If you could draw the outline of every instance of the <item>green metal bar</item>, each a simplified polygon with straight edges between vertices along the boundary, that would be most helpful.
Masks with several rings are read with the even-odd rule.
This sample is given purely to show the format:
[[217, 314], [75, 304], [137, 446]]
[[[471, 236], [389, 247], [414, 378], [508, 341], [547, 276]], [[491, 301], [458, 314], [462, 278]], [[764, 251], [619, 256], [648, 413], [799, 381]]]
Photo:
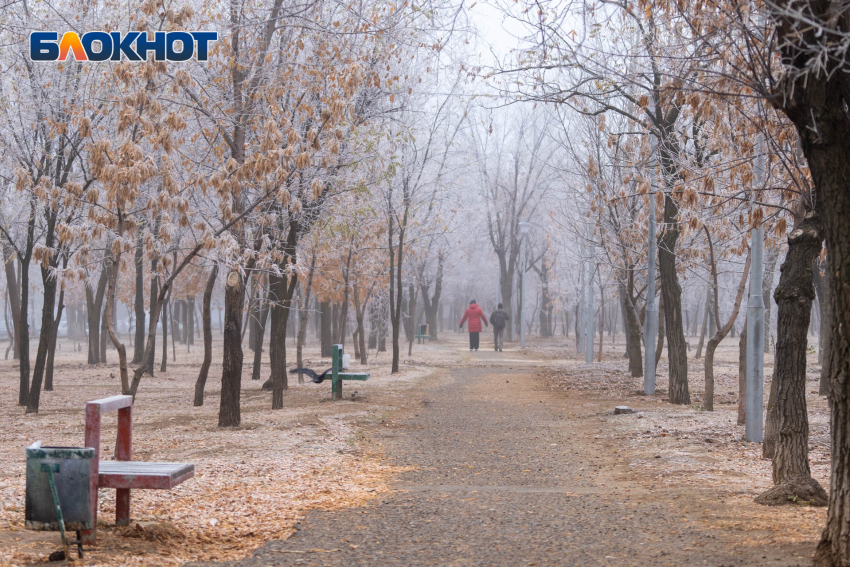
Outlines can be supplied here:
[[332, 346], [332, 399], [337, 400], [342, 399], [342, 381], [339, 376], [339, 371], [341, 368], [343, 346], [338, 344]]
[[55, 464], [41, 463], [41, 472], [48, 472], [49, 482], [60, 529], [63, 546], [66, 560], [71, 561], [65, 530], [64, 520], [59, 500], [58, 492], [55, 481], [54, 472], [59, 472], [60, 468], [59, 464]]

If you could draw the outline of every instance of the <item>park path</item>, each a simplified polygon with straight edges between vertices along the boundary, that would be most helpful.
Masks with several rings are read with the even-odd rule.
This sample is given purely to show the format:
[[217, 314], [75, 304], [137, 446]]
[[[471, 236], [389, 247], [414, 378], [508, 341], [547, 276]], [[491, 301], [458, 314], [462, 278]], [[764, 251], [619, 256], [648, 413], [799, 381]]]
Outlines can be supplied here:
[[[390, 491], [361, 508], [309, 512], [288, 540], [270, 542], [242, 561], [223, 564], [230, 567], [309, 566], [413, 566], [698, 565], [724, 566], [753, 565], [809, 566], [813, 545], [767, 545], [733, 541], [734, 532], [712, 528], [700, 519], [723, 508], [697, 489], [660, 488], [650, 492], [615, 475], [616, 461], [594, 434], [600, 412], [611, 402], [571, 397], [546, 390], [536, 375], [538, 366], [545, 364], [512, 352], [482, 352], [462, 354], [460, 368], [438, 370], [432, 378], [411, 391], [411, 404], [364, 432], [371, 447], [380, 450], [391, 464], [411, 468], [394, 479]], [[459, 344], [444, 347], [459, 350]]]

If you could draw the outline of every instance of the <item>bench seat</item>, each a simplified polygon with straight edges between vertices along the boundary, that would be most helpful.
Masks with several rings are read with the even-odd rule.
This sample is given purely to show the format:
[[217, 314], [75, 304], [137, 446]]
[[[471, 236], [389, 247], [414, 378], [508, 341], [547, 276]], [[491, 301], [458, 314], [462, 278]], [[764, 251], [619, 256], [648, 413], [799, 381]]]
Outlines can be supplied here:
[[126, 489], [170, 489], [187, 480], [194, 477], [194, 464], [188, 463], [156, 462], [124, 461], [100, 461], [98, 487], [103, 488]]

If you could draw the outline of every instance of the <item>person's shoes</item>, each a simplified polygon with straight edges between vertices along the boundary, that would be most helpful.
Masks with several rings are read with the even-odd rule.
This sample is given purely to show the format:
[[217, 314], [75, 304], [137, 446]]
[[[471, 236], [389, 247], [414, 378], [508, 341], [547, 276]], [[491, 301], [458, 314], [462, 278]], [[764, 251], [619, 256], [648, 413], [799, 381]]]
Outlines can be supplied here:
[[502, 350], [500, 347], [499, 352], [502, 352]]
[[475, 349], [471, 348], [469, 350], [470, 352], [474, 350]]
[[479, 349], [477, 348], [475, 349], [476, 353]]

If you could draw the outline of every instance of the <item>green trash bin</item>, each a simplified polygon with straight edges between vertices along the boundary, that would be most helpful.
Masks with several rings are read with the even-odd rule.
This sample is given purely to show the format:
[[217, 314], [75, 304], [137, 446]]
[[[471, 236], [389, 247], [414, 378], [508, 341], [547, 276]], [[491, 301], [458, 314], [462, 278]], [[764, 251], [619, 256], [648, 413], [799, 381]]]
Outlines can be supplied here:
[[[32, 530], [61, 532], [64, 550], [61, 554], [61, 559], [70, 559], [69, 545], [76, 545], [79, 558], [83, 556], [81, 531], [92, 529], [91, 486], [91, 465], [95, 452], [93, 448], [70, 447], [43, 447], [36, 444], [26, 448], [26, 478], [25, 527]], [[70, 530], [76, 532], [77, 537], [76, 541], [67, 541], [66, 532]]]

